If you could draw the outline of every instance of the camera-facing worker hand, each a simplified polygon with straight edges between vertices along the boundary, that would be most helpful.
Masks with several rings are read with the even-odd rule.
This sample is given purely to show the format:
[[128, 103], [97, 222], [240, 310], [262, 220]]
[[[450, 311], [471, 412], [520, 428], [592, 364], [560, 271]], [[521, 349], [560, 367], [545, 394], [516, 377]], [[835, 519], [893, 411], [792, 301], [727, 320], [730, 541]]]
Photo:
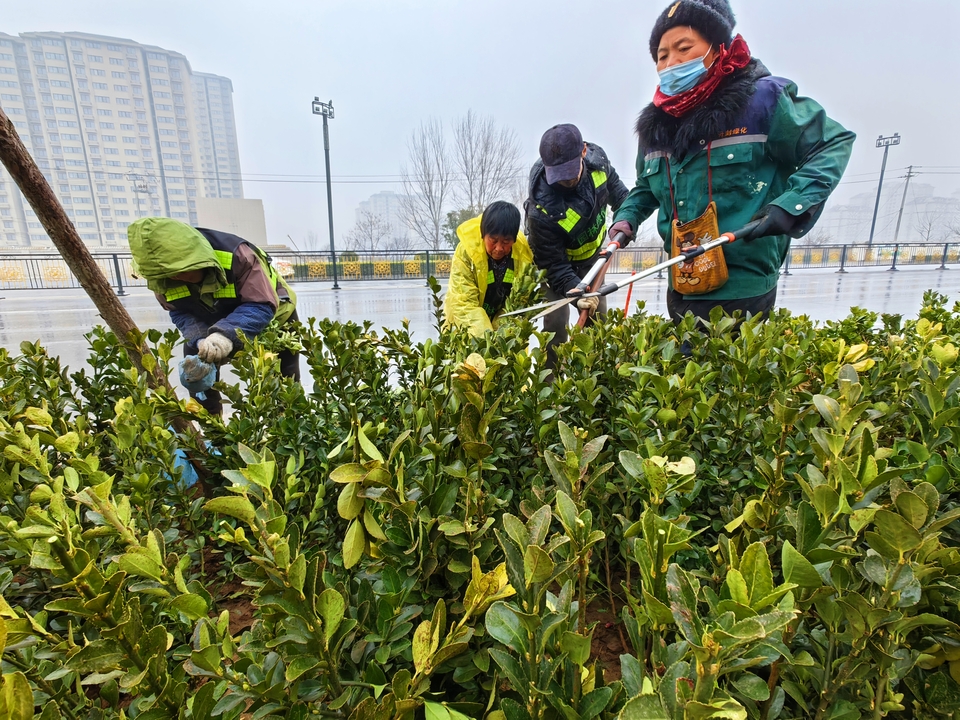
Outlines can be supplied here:
[[796, 222], [796, 218], [778, 206], [770, 204], [761, 209], [752, 219], [761, 221], [759, 225], [749, 234], [742, 238], [746, 243], [765, 237], [784, 235], [789, 233], [793, 228]]
[[589, 296], [587, 297], [583, 297], [576, 301], [577, 307], [582, 310], [586, 310], [591, 314], [596, 311], [599, 305], [599, 297], [595, 296]]
[[232, 341], [226, 336], [220, 333], [214, 332], [202, 340], [198, 344], [198, 354], [201, 360], [208, 363], [219, 364], [224, 360], [233, 352], [234, 346]]

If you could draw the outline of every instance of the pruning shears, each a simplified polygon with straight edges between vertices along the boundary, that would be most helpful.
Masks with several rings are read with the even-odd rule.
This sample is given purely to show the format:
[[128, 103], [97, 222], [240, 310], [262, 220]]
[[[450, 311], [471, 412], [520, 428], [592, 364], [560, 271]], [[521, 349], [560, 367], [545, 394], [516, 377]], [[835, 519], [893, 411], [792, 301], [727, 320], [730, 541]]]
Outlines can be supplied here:
[[533, 317], [534, 321], [546, 316], [555, 310], [578, 300], [582, 297], [597, 297], [609, 295], [625, 287], [675, 265], [688, 262], [722, 245], [729, 244], [749, 234], [758, 227], [761, 221], [757, 220], [749, 223], [737, 231], [724, 233], [714, 240], [681, 252], [676, 256], [622, 280], [605, 284], [588, 292], [579, 289], [594, 280], [609, 260], [613, 250], [619, 247], [619, 240], [623, 235], [619, 233], [603, 252], [611, 251], [605, 257], [600, 258], [581, 283], [572, 291], [570, 296], [554, 302], [544, 303], [507, 313], [507, 315], [521, 314], [537, 310], [543, 311]]

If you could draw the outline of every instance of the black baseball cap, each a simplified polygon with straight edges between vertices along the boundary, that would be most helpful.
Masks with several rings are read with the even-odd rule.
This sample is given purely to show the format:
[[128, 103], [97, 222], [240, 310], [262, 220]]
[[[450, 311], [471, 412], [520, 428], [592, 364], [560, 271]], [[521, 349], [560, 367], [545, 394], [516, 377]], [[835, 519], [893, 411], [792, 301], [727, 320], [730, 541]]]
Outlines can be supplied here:
[[543, 134], [539, 148], [540, 156], [545, 168], [546, 179], [549, 184], [575, 179], [579, 176], [581, 168], [581, 160], [584, 144], [580, 130], [574, 124], [560, 124], [552, 127]]

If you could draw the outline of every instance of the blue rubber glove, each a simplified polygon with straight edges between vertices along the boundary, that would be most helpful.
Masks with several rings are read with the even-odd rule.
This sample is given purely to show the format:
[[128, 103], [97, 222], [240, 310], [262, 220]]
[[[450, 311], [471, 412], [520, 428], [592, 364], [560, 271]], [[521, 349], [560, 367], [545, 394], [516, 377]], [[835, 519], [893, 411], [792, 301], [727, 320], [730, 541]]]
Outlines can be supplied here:
[[197, 355], [188, 355], [180, 363], [179, 367], [180, 383], [200, 401], [205, 399], [204, 391], [210, 389], [216, 380], [217, 372], [215, 364], [203, 362]]

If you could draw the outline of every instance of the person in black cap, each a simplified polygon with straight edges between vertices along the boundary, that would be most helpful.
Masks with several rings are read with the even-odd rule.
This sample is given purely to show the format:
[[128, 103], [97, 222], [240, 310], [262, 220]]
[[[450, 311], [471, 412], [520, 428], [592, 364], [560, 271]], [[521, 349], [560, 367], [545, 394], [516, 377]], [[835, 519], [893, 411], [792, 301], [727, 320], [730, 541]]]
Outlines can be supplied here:
[[775, 306], [779, 273], [792, 239], [805, 235], [819, 218], [825, 202], [840, 181], [856, 136], [829, 117], [816, 101], [800, 96], [794, 82], [771, 74], [751, 53], [741, 35], [734, 36], [735, 17], [727, 0], [672, 0], [656, 21], [648, 45], [660, 79], [653, 101], [641, 113], [635, 126], [639, 141], [636, 184], [615, 215], [611, 233], [621, 231], [630, 236], [651, 213], [658, 212], [658, 228], [666, 248], [674, 257], [690, 235], [701, 238], [738, 230], [753, 220], [761, 221], [742, 241], [721, 248], [727, 272], [706, 277], [672, 274], [666, 301], [669, 315], [677, 323], [688, 313], [707, 321], [712, 309], [767, 316]]
[[[585, 143], [578, 128], [571, 124], [559, 124], [545, 131], [540, 144], [540, 159], [532, 167], [529, 183], [529, 196], [525, 203], [526, 232], [536, 266], [546, 272], [546, 295], [548, 300], [559, 300], [577, 286], [592, 266], [601, 250], [606, 230], [607, 207], [618, 209], [628, 192], [602, 148], [592, 143]], [[556, 359], [553, 348], [568, 339], [569, 307], [564, 307], [546, 316], [543, 330], [555, 333], [547, 348], [547, 366], [553, 368]], [[581, 298], [576, 305], [593, 313], [606, 311], [605, 300], [598, 298]]]

